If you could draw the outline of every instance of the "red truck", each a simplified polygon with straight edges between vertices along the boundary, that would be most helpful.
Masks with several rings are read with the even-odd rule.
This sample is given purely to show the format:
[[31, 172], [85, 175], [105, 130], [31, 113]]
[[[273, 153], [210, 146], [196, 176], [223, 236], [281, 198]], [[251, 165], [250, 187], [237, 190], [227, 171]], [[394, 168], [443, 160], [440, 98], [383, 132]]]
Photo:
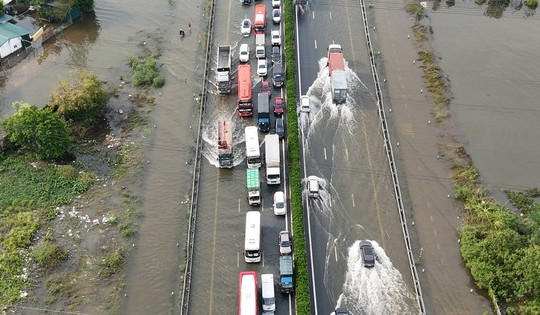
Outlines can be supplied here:
[[328, 60], [329, 74], [331, 78], [332, 91], [332, 95], [333, 101], [337, 104], [345, 103], [347, 96], [347, 78], [345, 68], [345, 64], [342, 49], [340, 45], [336, 44], [330, 44], [328, 50]]

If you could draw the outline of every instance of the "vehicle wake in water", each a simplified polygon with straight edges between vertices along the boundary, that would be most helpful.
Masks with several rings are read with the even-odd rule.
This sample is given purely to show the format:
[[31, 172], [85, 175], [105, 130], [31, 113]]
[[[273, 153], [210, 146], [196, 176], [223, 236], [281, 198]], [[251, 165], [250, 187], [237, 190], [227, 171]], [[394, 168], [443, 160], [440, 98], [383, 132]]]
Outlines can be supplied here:
[[[355, 112], [361, 109], [365, 104], [359, 103], [355, 100], [362, 100], [368, 98], [370, 104], [375, 102], [374, 97], [366, 86], [354, 72], [348, 66], [347, 62], [345, 62], [345, 69], [347, 76], [348, 95], [345, 104], [335, 104], [332, 99], [332, 89], [331, 82], [327, 65], [327, 58], [323, 57], [318, 61], [319, 67], [318, 76], [308, 90], [307, 95], [310, 99], [310, 111], [309, 115], [304, 113], [299, 114], [301, 129], [307, 139], [310, 135], [318, 129], [323, 129], [332, 123], [337, 123], [338, 128], [344, 128], [351, 136], [355, 135], [352, 126], [356, 126], [357, 122], [355, 116]], [[326, 126], [321, 125], [326, 123]]]
[[203, 124], [202, 131], [203, 147], [202, 154], [208, 161], [212, 165], [219, 167], [217, 141], [218, 143], [218, 135], [217, 122], [221, 120], [228, 119], [232, 121], [233, 129], [233, 155], [234, 157], [233, 166], [236, 166], [242, 163], [245, 157], [245, 147], [240, 145], [245, 142], [244, 127], [242, 123], [239, 120], [235, 112], [229, 112], [224, 110], [222, 111], [216, 111], [216, 114], [211, 117], [211, 119]]
[[360, 241], [355, 241], [348, 251], [347, 270], [341, 294], [338, 300], [338, 306], [343, 306], [348, 308], [352, 314], [415, 314], [419, 311], [413, 307], [415, 298], [408, 290], [399, 271], [395, 268], [387, 255], [377, 242], [371, 240], [377, 259], [374, 268], [367, 268], [363, 266], [363, 261], [361, 252], [359, 246]]

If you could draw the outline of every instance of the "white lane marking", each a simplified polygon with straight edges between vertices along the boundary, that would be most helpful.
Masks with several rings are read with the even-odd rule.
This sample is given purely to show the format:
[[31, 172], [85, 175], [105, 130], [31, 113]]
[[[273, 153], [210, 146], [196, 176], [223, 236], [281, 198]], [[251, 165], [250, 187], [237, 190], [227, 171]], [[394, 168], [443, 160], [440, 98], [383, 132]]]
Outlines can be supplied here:
[[[284, 164], [283, 165], [283, 179], [285, 200], [287, 201], [287, 193], [288, 189], [287, 183], [286, 168]], [[292, 215], [291, 211], [289, 210], [288, 210], [285, 216], [285, 230], [289, 232], [288, 215]], [[283, 154], [283, 161], [285, 161], [286, 157], [285, 144], [285, 140], [281, 141], [282, 148], [281, 146], [281, 151]], [[283, 89], [282, 87], [281, 92], [283, 95]], [[286, 208], [288, 209], [292, 208], [290, 206]], [[293, 236], [291, 230], [291, 237]]]
[[323, 148], [324, 152], [324, 159], [327, 160], [327, 153], [326, 148]]
[[315, 49], [317, 49], [317, 42], [315, 39], [314, 42]]
[[338, 261], [337, 246], [334, 246], [335, 258], [336, 263]]
[[[313, 248], [311, 242], [312, 238], [311, 231], [311, 224], [310, 215], [309, 202], [307, 202], [306, 207], [308, 226], [309, 252], [311, 266], [313, 266]], [[313, 303], [314, 315], [318, 315], [317, 294], [317, 290], [315, 278], [314, 274], [312, 269], [311, 278], [313, 286], [313, 297], [314, 295]], [[297, 51], [296, 51], [298, 66], [298, 90], [302, 93], [301, 82], [301, 74], [300, 55], [298, 49], [298, 45], [296, 45]], [[306, 174], [306, 170], [305, 143], [305, 139], [302, 128], [301, 130], [302, 139], [302, 143], [303, 151], [302, 149], [303, 168], [304, 174]], [[296, 38], [296, 43], [299, 43], [298, 10], [298, 5], [295, 8], [295, 16]]]
[[345, 148], [346, 159], [349, 160], [348, 150], [349, 149]]
[[332, 21], [332, 12], [329, 12], [330, 18]]
[[239, 268], [240, 254], [240, 252], [237, 252], [237, 268]]
[[315, 15], [313, 10], [312, 13], [312, 18], [315, 19]]
[[335, 147], [334, 143], [333, 145], [332, 143], [332, 161], [334, 161]]
[[238, 199], [238, 211], [240, 214], [241, 210], [241, 199]]
[[352, 202], [352, 206], [355, 207], [355, 201], [354, 194], [351, 193]]

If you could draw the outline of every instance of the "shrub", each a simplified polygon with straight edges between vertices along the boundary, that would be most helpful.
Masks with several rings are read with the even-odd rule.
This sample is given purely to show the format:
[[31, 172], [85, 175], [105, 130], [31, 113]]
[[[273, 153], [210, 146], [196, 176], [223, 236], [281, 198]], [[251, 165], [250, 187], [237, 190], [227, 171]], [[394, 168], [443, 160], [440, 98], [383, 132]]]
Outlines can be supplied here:
[[95, 75], [85, 71], [80, 71], [78, 75], [78, 81], [72, 84], [66, 81], [60, 82], [53, 91], [52, 100], [47, 106], [52, 109], [68, 120], [86, 125], [92, 124], [97, 116], [102, 113], [107, 98], [107, 94], [101, 83]]
[[137, 86], [151, 86], [160, 87], [164, 85], [164, 78], [160, 75], [157, 67], [156, 62], [153, 57], [148, 57], [141, 59], [131, 57], [129, 61], [129, 65], [134, 72], [133, 77], [133, 83]]
[[67, 258], [67, 252], [55, 242], [51, 240], [44, 239], [35, 246], [32, 253], [32, 256], [34, 259], [40, 266], [50, 268], [54, 268]]
[[4, 129], [9, 135], [9, 139], [12, 143], [38, 155], [41, 159], [50, 158], [56, 158], [62, 156], [71, 148], [72, 140], [69, 129], [65, 121], [61, 119], [59, 115], [47, 109], [41, 110], [34, 106], [21, 102], [17, 102], [12, 105], [16, 108], [16, 113], [3, 122]]

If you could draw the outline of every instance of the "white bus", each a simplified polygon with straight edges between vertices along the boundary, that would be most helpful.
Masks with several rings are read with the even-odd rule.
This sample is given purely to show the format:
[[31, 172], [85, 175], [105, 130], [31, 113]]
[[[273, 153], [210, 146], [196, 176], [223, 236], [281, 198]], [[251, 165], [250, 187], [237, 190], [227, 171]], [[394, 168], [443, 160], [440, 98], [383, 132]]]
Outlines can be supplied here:
[[258, 304], [257, 293], [258, 289], [257, 282], [257, 276], [256, 272], [252, 271], [242, 271], [239, 275], [238, 302], [238, 315], [258, 315]]
[[244, 254], [245, 262], [250, 263], [256, 263], [261, 261], [260, 239], [261, 233], [261, 228], [260, 221], [261, 217], [260, 212], [256, 211], [248, 211], [246, 214], [245, 242], [245, 247]]
[[258, 134], [258, 130], [256, 126], [249, 126], [245, 128], [245, 138], [246, 150], [247, 164], [248, 168], [259, 168], [261, 165], [261, 158], [259, 141]]

